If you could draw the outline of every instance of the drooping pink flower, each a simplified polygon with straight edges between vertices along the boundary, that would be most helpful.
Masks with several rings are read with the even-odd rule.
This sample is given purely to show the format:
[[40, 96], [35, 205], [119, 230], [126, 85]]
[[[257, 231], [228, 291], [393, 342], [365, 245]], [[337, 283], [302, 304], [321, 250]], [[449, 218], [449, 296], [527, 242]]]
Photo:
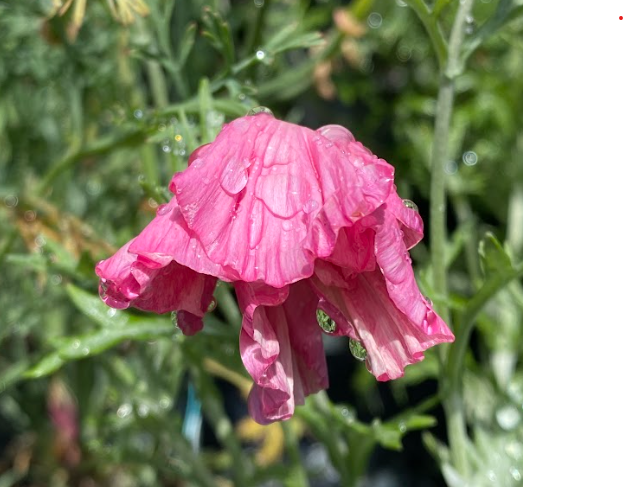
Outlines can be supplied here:
[[141, 234], [96, 268], [105, 302], [116, 308], [134, 307], [157, 312], [177, 311], [184, 333], [191, 334], [202, 328], [201, 318], [211, 302], [216, 278], [233, 283], [243, 316], [240, 340], [241, 357], [255, 384], [249, 396], [250, 414], [261, 424], [290, 417], [306, 396], [329, 386], [322, 342], [322, 331], [317, 322], [317, 309], [335, 321], [331, 334], [347, 336], [364, 346], [367, 366], [379, 381], [401, 377], [407, 365], [424, 359], [423, 351], [436, 344], [451, 341], [455, 338], [417, 288], [408, 250], [422, 238], [422, 220], [412, 205], [405, 205], [396, 192], [393, 167], [357, 142], [348, 130], [335, 124], [314, 130], [277, 120], [267, 113], [239, 118], [224, 126], [215, 141], [196, 150], [190, 157], [188, 169], [173, 176], [170, 186], [173, 196]]

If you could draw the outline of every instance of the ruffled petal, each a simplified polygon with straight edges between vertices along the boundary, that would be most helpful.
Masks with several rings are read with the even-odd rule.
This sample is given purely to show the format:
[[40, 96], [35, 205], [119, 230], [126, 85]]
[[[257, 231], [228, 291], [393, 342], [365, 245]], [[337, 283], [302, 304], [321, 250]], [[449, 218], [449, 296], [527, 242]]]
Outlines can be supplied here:
[[169, 258], [156, 262], [129, 252], [134, 240], [128, 243], [110, 258], [99, 263], [96, 267], [96, 272], [100, 279], [100, 294], [104, 302], [113, 308], [124, 309], [132, 306], [139, 309], [160, 313], [182, 310], [200, 317], [205, 313], [212, 297], [216, 281], [214, 277], [201, 274], [181, 265]]
[[420, 361], [424, 358], [423, 350], [441, 341], [450, 341], [449, 336], [431, 337], [426, 331], [428, 325], [424, 322], [430, 320], [434, 324], [440, 321], [432, 310], [425, 315], [422, 323], [415, 323], [395, 306], [387, 291], [384, 277], [378, 269], [372, 272], [359, 273], [351, 281], [351, 287], [340, 287], [328, 285], [316, 275], [310, 281], [317, 293], [340, 313], [332, 316], [331, 308], [326, 307], [327, 312], [338, 323], [347, 321], [352, 329], [351, 333], [341, 329], [341, 334], [346, 334], [362, 342], [367, 351], [367, 363], [371, 371], [379, 381], [386, 381], [403, 376], [405, 366]]
[[364, 166], [357, 167], [349, 161], [349, 156], [330, 140], [306, 128], [279, 121], [265, 114], [236, 119], [226, 126], [209, 148], [194, 153], [193, 161], [187, 170], [174, 176], [170, 188], [175, 194], [182, 214], [190, 231], [200, 240], [208, 258], [221, 268], [217, 276], [227, 280], [260, 281], [274, 287], [281, 287], [312, 275], [314, 259], [332, 254], [341, 229], [350, 226], [383, 204], [392, 187], [393, 168], [372, 155]]
[[317, 324], [315, 314], [319, 299], [304, 280], [287, 288], [276, 289], [257, 283], [234, 283], [240, 307], [243, 311], [243, 324], [240, 340], [241, 356], [246, 367], [255, 382], [248, 399], [250, 414], [260, 425], [291, 417], [296, 404], [303, 404], [305, 396], [328, 387], [328, 377], [320, 329]]
[[432, 311], [431, 307], [418, 288], [414, 275], [411, 258], [404, 242], [405, 236], [400, 222], [395, 219], [392, 213], [382, 208], [376, 213], [379, 223], [375, 236], [375, 252], [378, 265], [384, 277], [388, 294], [395, 306], [409, 318], [410, 322], [421, 331], [421, 343], [424, 348], [428, 348], [438, 343], [454, 341], [454, 336], [446, 324]]

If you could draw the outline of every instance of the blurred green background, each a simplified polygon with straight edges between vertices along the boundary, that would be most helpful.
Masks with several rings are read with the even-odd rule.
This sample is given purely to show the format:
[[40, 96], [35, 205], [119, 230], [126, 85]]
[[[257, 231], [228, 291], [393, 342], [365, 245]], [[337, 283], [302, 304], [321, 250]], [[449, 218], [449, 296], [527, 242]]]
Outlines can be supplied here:
[[[316, 0], [73, 0], [7, 1], [0, 1], [0, 486], [439, 486], [522, 485], [522, 3], [504, 0]], [[346, 341], [329, 338], [326, 344], [330, 374], [330, 390], [313, 397], [286, 423], [260, 427], [247, 418], [245, 398], [251, 382], [238, 357], [239, 312], [230, 289], [223, 283], [216, 292], [219, 305], [200, 335], [185, 339], [166, 316], [109, 309], [99, 301], [94, 266], [139, 232], [153, 217], [157, 206], [168, 199], [167, 184], [174, 172], [184, 169], [190, 152], [215, 138], [222, 124], [258, 106], [268, 106], [278, 118], [314, 128], [327, 124], [342, 124], [378, 156], [395, 165], [398, 194], [417, 203], [425, 223], [425, 240], [411, 251], [420, 288], [451, 322], [460, 343], [429, 351], [425, 362], [407, 367], [405, 378], [380, 384], [350, 355]], [[429, 223], [432, 173], [438, 164], [446, 210], [443, 263], [432, 261]], [[455, 94], [449, 131], [445, 131], [441, 108], [445, 85]], [[436, 285], [435, 266], [447, 277], [448, 290]]]

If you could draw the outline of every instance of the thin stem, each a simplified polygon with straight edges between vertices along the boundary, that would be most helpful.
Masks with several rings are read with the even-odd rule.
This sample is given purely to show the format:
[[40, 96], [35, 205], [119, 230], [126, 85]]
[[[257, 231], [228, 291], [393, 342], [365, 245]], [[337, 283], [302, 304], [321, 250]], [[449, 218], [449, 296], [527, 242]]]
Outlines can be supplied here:
[[224, 283], [220, 283], [218, 287], [215, 290], [215, 295], [219, 309], [221, 310], [228, 323], [234, 327], [240, 327], [242, 321], [242, 317], [236, 301], [232, 295], [228, 286]]
[[440, 67], [442, 68], [446, 64], [448, 52], [447, 44], [441, 31], [437, 19], [437, 15], [434, 15], [426, 4], [424, 0], [409, 0], [409, 3], [418, 16], [424, 26], [431, 41]]
[[[240, 444], [232, 424], [224, 409], [222, 396], [213, 379], [209, 374], [201, 374], [201, 367], [192, 368], [195, 379], [194, 382], [201, 397], [205, 409], [207, 421], [210, 423], [217, 438], [225, 447], [232, 459], [233, 465], [233, 479], [235, 487], [243, 487], [248, 485], [248, 478], [250, 470], [250, 466]], [[188, 350], [195, 360], [197, 364], [201, 364], [201, 359], [189, 346]]]
[[[446, 185], [444, 165], [448, 157], [448, 148], [455, 88], [454, 80], [462, 71], [461, 52], [464, 35], [464, 21], [471, 11], [473, 0], [464, 0], [459, 4], [453, 24], [449, 41], [447, 62], [442, 66], [441, 79], [437, 102], [432, 155], [431, 196], [431, 241], [434, 293], [447, 301], [448, 295], [445, 251], [447, 238], [446, 231]], [[450, 377], [442, 384], [446, 393], [444, 403], [447, 420], [452, 463], [462, 477], [467, 478], [469, 471], [467, 448], [468, 441], [464, 416], [461, 385]], [[442, 302], [437, 308], [443, 318], [449, 325], [450, 317], [448, 306]]]
[[262, 38], [263, 26], [266, 15], [270, 5], [271, 0], [265, 0], [257, 15], [247, 42], [246, 50], [245, 51], [249, 54], [253, 53], [255, 48], [260, 45]]
[[285, 438], [285, 442], [286, 450], [288, 454], [293, 474], [291, 478], [292, 482], [287, 482], [287, 485], [291, 485], [294, 487], [308, 487], [309, 484], [306, 472], [300, 455], [298, 439], [292, 425], [291, 420], [281, 423]]

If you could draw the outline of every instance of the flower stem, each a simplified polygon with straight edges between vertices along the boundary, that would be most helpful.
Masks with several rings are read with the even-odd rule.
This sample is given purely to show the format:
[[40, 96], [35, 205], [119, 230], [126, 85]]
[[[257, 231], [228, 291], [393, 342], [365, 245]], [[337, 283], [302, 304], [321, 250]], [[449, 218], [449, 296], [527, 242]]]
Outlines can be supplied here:
[[[442, 296], [446, 302], [448, 297], [447, 272], [445, 261], [445, 250], [447, 241], [446, 228], [446, 184], [444, 166], [448, 157], [448, 143], [450, 131], [455, 89], [455, 79], [462, 71], [463, 65], [461, 57], [465, 20], [471, 11], [473, 0], [464, 0], [459, 3], [449, 39], [447, 59], [441, 70], [441, 79], [437, 103], [432, 154], [431, 197], [431, 209], [430, 213], [433, 278], [433, 284], [436, 295]], [[467, 478], [469, 473], [469, 467], [467, 451], [467, 436], [460, 383], [449, 378], [442, 377], [444, 390], [444, 407], [447, 415], [449, 439], [452, 463], [462, 477]], [[450, 316], [448, 307], [443, 304], [437, 308], [443, 319], [449, 323]]]
[[306, 472], [300, 455], [298, 439], [292, 425], [291, 420], [281, 423], [285, 438], [285, 442], [286, 448], [292, 468], [293, 474], [290, 480], [293, 481], [289, 484], [295, 487], [308, 487], [309, 484]]

